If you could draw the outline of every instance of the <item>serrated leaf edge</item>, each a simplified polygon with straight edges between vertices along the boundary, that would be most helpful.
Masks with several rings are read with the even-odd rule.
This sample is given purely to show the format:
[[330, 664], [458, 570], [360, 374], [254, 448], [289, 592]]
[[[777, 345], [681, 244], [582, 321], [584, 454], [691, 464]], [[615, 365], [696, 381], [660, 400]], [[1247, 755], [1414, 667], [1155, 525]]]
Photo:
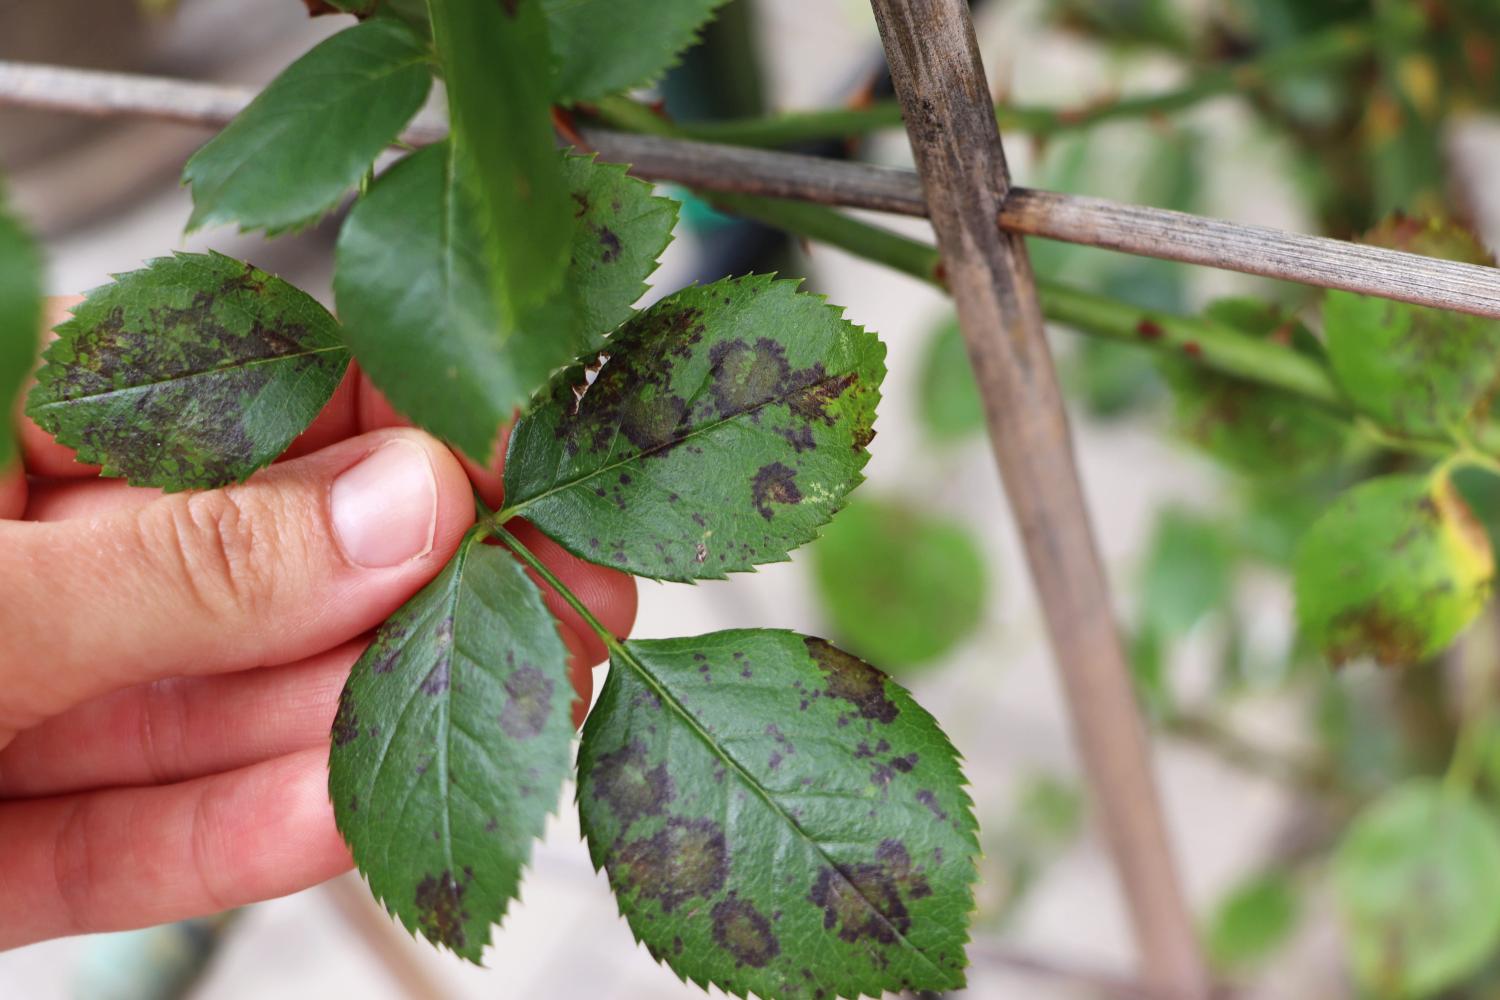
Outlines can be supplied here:
[[[838, 873], [902, 943], [936, 971], [947, 974], [902, 935], [844, 874], [843, 869], [824, 852], [820, 843], [809, 834], [773, 799], [740, 762], [716, 745], [710, 736], [682, 704], [657, 682], [634, 655], [631, 641], [622, 644], [616, 654], [627, 654], [633, 671], [666, 705], [670, 705], [714, 755], [736, 770], [747, 785], [808, 844], [812, 845], [832, 870]], [[977, 836], [978, 823], [969, 789], [971, 785], [961, 765], [964, 759], [935, 718], [901, 685], [881, 671], [885, 679], [903, 693], [910, 704], [928, 721], [948, 752], [958, 777], [956, 791], [962, 805], [963, 820], [961, 832], [970, 848], [968, 874], [965, 884], [966, 915], [974, 913], [974, 888], [979, 876], [978, 863], [983, 851]], [[706, 990], [710, 985], [743, 1000], [750, 994], [748, 990], [729, 989], [707, 977], [685, 976], [665, 958], [653, 955], [655, 961], [671, 970], [682, 983], [691, 982]], [[730, 629], [709, 634], [718, 636], [737, 632], [782, 634], [804, 640], [809, 636], [787, 629]], [[619, 915], [625, 922], [637, 944], [645, 946], [620, 898], [611, 888]], [[582, 816], [581, 783], [575, 782], [574, 805], [580, 812], [581, 841], [591, 843], [586, 823]], [[956, 981], [949, 981], [939, 989], [962, 989], [967, 983], [963, 968], [956, 971]], [[967, 956], [967, 945], [972, 942], [971, 920], [965, 920], [960, 950]], [[877, 998], [890, 991], [883, 988], [880, 993], [861, 992], [850, 994], [839, 992], [839, 996], [854, 1000], [865, 997]], [[603, 865], [594, 863], [591, 859], [596, 875], [603, 870]], [[582, 735], [586, 740], [589, 730], [585, 728]]]

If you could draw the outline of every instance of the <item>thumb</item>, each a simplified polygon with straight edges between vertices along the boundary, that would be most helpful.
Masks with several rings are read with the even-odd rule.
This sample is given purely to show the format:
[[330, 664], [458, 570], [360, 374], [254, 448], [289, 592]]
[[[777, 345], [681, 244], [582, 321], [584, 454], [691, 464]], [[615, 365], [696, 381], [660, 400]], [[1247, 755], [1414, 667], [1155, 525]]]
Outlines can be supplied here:
[[473, 520], [473, 498], [463, 470], [445, 447], [420, 431], [393, 428], [345, 441], [315, 454], [269, 468], [244, 484], [210, 492], [174, 495], [89, 521], [0, 524], [0, 738], [117, 687], [175, 675], [214, 673], [289, 662], [321, 652], [375, 626], [441, 570]]

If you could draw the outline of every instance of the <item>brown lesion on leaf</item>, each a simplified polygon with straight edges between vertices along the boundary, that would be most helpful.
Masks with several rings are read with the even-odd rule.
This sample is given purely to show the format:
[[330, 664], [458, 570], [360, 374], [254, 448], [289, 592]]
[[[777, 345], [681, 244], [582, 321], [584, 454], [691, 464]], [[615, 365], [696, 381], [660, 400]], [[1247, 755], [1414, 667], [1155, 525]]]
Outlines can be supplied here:
[[729, 852], [722, 825], [711, 820], [672, 818], [656, 835], [624, 845], [615, 858], [612, 872], [621, 888], [658, 901], [664, 912], [670, 912], [692, 899], [712, 897], [724, 887], [729, 871]]
[[[610, 353], [585, 391], [576, 397], [576, 406], [563, 406], [567, 417], [559, 422], [555, 431], [571, 455], [586, 449], [600, 455], [611, 454], [619, 434], [643, 453], [665, 453], [686, 435], [688, 427], [687, 401], [673, 390], [672, 380], [678, 362], [693, 357], [693, 348], [705, 334], [701, 310], [692, 307], [672, 308], [659, 307], [646, 313], [619, 334]], [[571, 386], [558, 390], [573, 394]]]
[[773, 462], [759, 468], [752, 479], [751, 490], [753, 505], [765, 520], [772, 520], [775, 512], [771, 504], [794, 505], [801, 503], [803, 496], [796, 484], [796, 471], [780, 462]]
[[506, 734], [517, 740], [527, 740], [540, 733], [551, 715], [554, 681], [530, 663], [524, 663], [503, 681], [508, 700], [499, 717], [500, 725]]
[[780, 953], [780, 946], [770, 921], [750, 902], [740, 899], [735, 891], [731, 891], [726, 899], [715, 905], [711, 912], [714, 941], [735, 960], [736, 964], [760, 968], [765, 966]]
[[857, 708], [859, 717], [884, 724], [892, 722], [899, 713], [899, 707], [886, 696], [886, 676], [875, 668], [822, 639], [807, 637], [804, 641], [809, 654], [827, 680], [825, 695], [847, 701]]
[[463, 901], [473, 874], [466, 869], [461, 882], [449, 869], [438, 875], [427, 875], [416, 886], [414, 896], [418, 927], [428, 940], [461, 952], [467, 945], [466, 924], [470, 918]]
[[334, 746], [345, 746], [359, 736], [360, 724], [350, 688], [345, 687], [341, 693], [331, 729], [331, 738]]
[[1420, 660], [1426, 655], [1427, 637], [1420, 626], [1372, 602], [1365, 606], [1348, 610], [1332, 621], [1324, 651], [1331, 664], [1337, 667], [1360, 656], [1369, 656], [1382, 664], [1392, 666], [1410, 664]]
[[591, 773], [592, 794], [595, 799], [603, 802], [612, 810], [622, 827], [627, 827], [638, 818], [661, 815], [675, 796], [675, 787], [664, 763], [651, 764], [645, 746], [639, 741], [632, 741], [623, 747], [600, 756]]
[[839, 938], [850, 943], [869, 938], [882, 944], [892, 944], [910, 932], [911, 918], [908, 903], [931, 895], [931, 888], [919, 869], [914, 868], [907, 847], [897, 839], [886, 839], [876, 849], [874, 862], [822, 868], [807, 898], [824, 911], [823, 926], [831, 931], [836, 928]]
[[819, 421], [831, 427], [835, 424], [835, 416], [829, 411], [832, 403], [843, 396], [850, 388], [858, 383], [858, 375], [852, 372], [836, 377], [824, 376], [821, 364], [815, 364], [810, 371], [816, 376], [809, 380], [805, 387], [789, 398], [788, 403], [794, 413], [810, 422]]

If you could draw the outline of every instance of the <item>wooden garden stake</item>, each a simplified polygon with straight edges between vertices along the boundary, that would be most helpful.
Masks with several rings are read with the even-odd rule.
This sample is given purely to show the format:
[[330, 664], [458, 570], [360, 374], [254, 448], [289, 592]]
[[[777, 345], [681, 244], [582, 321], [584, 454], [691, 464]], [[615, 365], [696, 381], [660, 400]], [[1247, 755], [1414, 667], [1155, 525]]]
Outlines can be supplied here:
[[1175, 1000], [1197, 1000], [1209, 994], [1209, 981], [1171, 856], [1144, 731], [1073, 458], [1070, 433], [1046, 340], [1036, 288], [1023, 239], [995, 226], [1009, 189], [1007, 167], [967, 5], [963, 0], [872, 0], [966, 344], [983, 399], [992, 447], [1018, 526], [1059, 666], [1079, 748], [1121, 879], [1150, 987]]

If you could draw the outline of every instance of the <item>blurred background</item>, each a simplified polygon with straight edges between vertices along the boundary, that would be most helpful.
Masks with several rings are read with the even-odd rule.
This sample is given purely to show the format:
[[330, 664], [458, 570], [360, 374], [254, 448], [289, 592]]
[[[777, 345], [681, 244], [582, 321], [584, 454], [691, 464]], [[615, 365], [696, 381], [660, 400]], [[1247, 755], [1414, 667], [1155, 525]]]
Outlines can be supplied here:
[[[1157, 731], [1156, 761], [1180, 868], [1216, 968], [1251, 997], [1355, 996], [1328, 882], [1328, 854], [1359, 803], [1403, 777], [1442, 771], [1462, 679], [1495, 657], [1497, 626], [1488, 618], [1445, 663], [1396, 675], [1359, 663], [1332, 674], [1297, 642], [1286, 570], [1292, 542], [1335, 490], [1379, 459], [1315, 441], [1242, 442], [1214, 423], [1221, 387], [1159, 363], [1150, 351], [1055, 330], [1053, 343], [1070, 397], [1079, 461], [1146, 708]], [[947, 300], [930, 287], [839, 252], [726, 218], [676, 190], [689, 202], [652, 294], [754, 268], [798, 275], [886, 340], [890, 370], [865, 485], [822, 540], [757, 573], [695, 587], [642, 583], [639, 637], [765, 624], [827, 635], [893, 672], [939, 718], [966, 759], [984, 842], [968, 996], [1132, 996], [1130, 931], [1081, 781], [1058, 688]], [[1130, 96], [1189, 91], [1191, 100], [1082, 127], [1010, 133], [1006, 149], [1018, 182], [1341, 237], [1357, 236], [1394, 210], [1458, 216], [1494, 242], [1500, 231], [1500, 15], [1493, 0], [1415, 3], [1348, 0], [997, 0], [974, 4], [986, 66], [1004, 104], [1093, 110]], [[411, 940], [382, 915], [354, 876], [223, 918], [152, 932], [55, 941], [0, 955], [0, 997], [33, 1000], [181, 996], [189, 956], [211, 956], [190, 994], [205, 1000], [258, 997], [697, 997], [636, 945], [581, 844], [569, 792], [482, 969]], [[0, 110], [0, 159], [17, 211], [45, 241], [51, 293], [76, 293], [171, 250], [212, 248], [251, 261], [328, 300], [335, 221], [272, 242], [219, 229], [182, 237], [191, 202], [177, 181], [184, 160], [209, 135], [185, 126]], [[346, 19], [309, 19], [298, 0], [0, 1], [0, 57], [259, 86]], [[655, 96], [682, 122], [840, 105], [886, 94], [874, 21], [862, 0], [735, 0]], [[1056, 244], [1032, 243], [1037, 273], [1143, 306], [1195, 314], [1222, 297], [1251, 295], [1313, 322], [1319, 297], [1306, 289]], [[909, 166], [900, 131], [806, 149]], [[1278, 71], [1232, 82], [1217, 67], [1290, 54]], [[1495, 996], [1500, 963], [1491, 961], [1454, 995]], [[880, 221], [926, 240], [925, 223]]]

